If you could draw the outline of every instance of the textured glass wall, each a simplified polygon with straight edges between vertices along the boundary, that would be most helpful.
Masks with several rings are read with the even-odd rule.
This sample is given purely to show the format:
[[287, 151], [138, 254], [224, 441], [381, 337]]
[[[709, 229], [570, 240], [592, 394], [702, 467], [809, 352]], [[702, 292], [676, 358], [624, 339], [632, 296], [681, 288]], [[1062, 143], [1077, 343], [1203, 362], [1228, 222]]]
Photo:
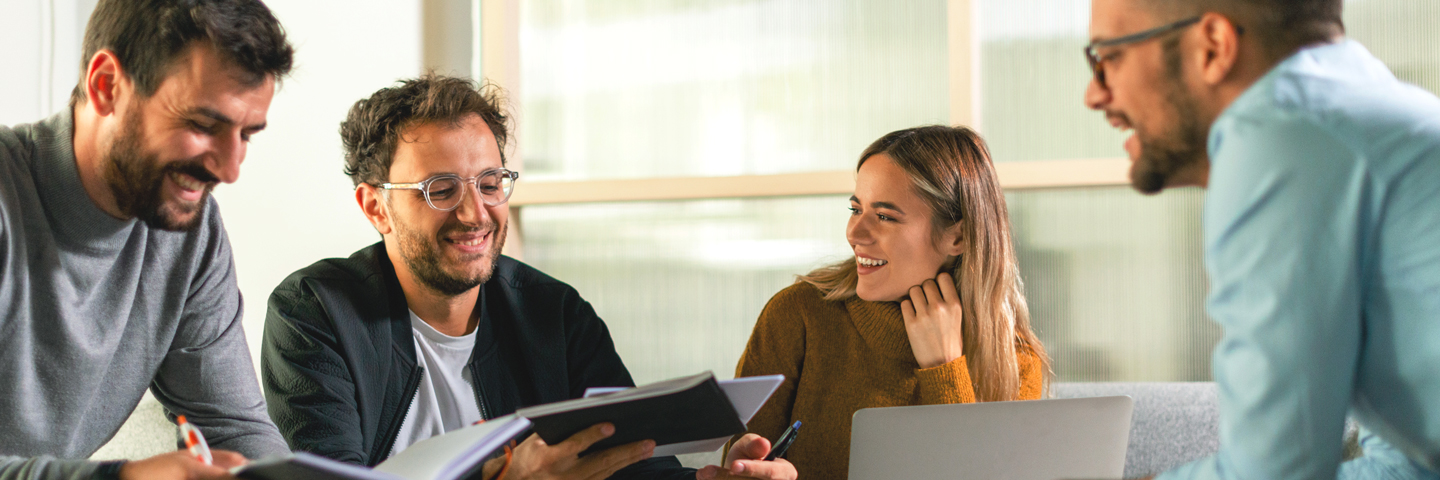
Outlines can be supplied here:
[[[1082, 96], [1091, 75], [1080, 51], [1088, 39], [1089, 0], [977, 0], [979, 11], [978, 33], [981, 43], [981, 127], [997, 161], [1045, 160], [1125, 156], [1121, 147], [1123, 135], [1106, 124], [1099, 114], [1083, 107]], [[1440, 18], [1440, 2], [1425, 0], [1346, 0], [1344, 17], [1349, 36], [1365, 45], [1402, 79], [1436, 92], [1440, 92], [1440, 28], [1434, 28]]]
[[1202, 381], [1210, 379], [1209, 354], [1221, 332], [1204, 314], [1205, 275], [1203, 271], [1200, 220], [1203, 192], [1197, 188], [1169, 191], [1154, 197], [1141, 196], [1127, 187], [1014, 191], [1006, 195], [1034, 328], [1051, 353], [1058, 381]]
[[826, 262], [849, 258], [843, 231], [848, 214], [846, 197], [828, 197], [546, 206], [527, 207], [521, 215], [525, 238], [525, 261], [576, 287], [609, 325], [618, 349], [638, 382], [654, 381], [711, 369], [721, 378], [730, 378], [760, 310], [774, 293], [794, 282], [794, 277]]
[[[577, 288], [609, 324], [618, 349], [639, 382], [658, 380], [709, 369], [729, 378], [761, 308], [773, 294], [793, 282], [796, 274], [850, 256], [844, 233], [848, 203], [844, 196], [526, 207], [522, 215], [526, 261]], [[1173, 191], [1157, 197], [1142, 197], [1125, 187], [1021, 191], [1008, 194], [1017, 247], [1036, 329], [1055, 359], [1060, 380], [1208, 380], [1208, 353], [1219, 333], [1204, 317], [1199, 226], [1201, 194], [1198, 190]]]
[[528, 179], [572, 179], [759, 174], [851, 168], [865, 145], [889, 131], [927, 123], [944, 123], [948, 117], [945, 0], [874, 1], [870, 0], [735, 0], [717, 1], [659, 0], [612, 2], [573, 0], [535, 0], [521, 3], [522, 120], [519, 135]]
[[1418, 85], [1432, 92], [1440, 92], [1440, 28], [1435, 28], [1440, 22], [1440, 3], [1432, 0], [1346, 0], [1344, 18], [1349, 36], [1365, 45], [1371, 52], [1384, 61], [1399, 78]]
[[1088, 40], [1089, 0], [977, 0], [979, 12], [978, 33], [980, 40], [980, 128], [990, 145], [995, 162], [1123, 157], [1123, 135], [1109, 126], [1100, 115], [1084, 107], [1081, 97], [1091, 76], [1080, 49]]

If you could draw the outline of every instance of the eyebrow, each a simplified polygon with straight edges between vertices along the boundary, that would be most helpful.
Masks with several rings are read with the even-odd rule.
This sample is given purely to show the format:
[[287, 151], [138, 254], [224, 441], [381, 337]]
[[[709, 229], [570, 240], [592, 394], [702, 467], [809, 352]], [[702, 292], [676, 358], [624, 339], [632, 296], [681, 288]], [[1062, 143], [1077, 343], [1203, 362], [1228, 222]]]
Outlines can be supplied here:
[[[869, 205], [873, 208], [883, 208], [893, 210], [904, 215], [905, 211], [893, 203], [880, 201], [882, 202], [871, 202]], [[849, 201], [856, 203], [862, 203], [856, 196], [852, 195]]]
[[[217, 122], [233, 125], [238, 124], [233, 119], [216, 110], [206, 107], [197, 107], [192, 109], [192, 113], [207, 117]], [[245, 126], [244, 129], [254, 133], [266, 129], [267, 123], [258, 124]]]

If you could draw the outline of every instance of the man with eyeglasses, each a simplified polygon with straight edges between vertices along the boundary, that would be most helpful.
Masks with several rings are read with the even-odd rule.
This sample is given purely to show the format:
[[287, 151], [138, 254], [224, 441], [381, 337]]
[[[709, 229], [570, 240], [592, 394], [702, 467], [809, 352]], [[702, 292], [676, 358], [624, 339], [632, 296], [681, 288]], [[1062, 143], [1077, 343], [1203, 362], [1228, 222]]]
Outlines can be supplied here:
[[[1123, 145], [1133, 162], [1130, 176], [1135, 189], [1148, 194], [1175, 187], [1196, 186], [1208, 188], [1204, 218], [1205, 261], [1211, 284], [1207, 311], [1226, 331], [1212, 358], [1221, 411], [1219, 452], [1161, 475], [1170, 478], [1440, 478], [1440, 299], [1440, 102], [1433, 94], [1400, 81], [1361, 45], [1344, 37], [1340, 0], [1092, 0], [1091, 43], [1084, 50], [1094, 74], [1083, 99], [1118, 129], [1134, 131]], [[1364, 458], [1342, 464], [1341, 438], [1347, 410], [1364, 426]]]
[[[498, 89], [463, 79], [430, 74], [386, 88], [355, 104], [341, 128], [348, 174], [356, 185], [355, 198], [365, 216], [381, 235], [383, 240], [344, 259], [324, 259], [289, 276], [270, 296], [262, 352], [262, 379], [271, 414], [292, 448], [370, 467], [419, 441], [529, 406], [581, 397], [588, 387], [634, 386], [602, 320], [573, 288], [501, 253], [508, 226], [507, 203], [519, 174], [505, 168], [504, 147], [509, 139], [506, 113], [501, 109]], [[611, 425], [601, 423], [553, 446], [532, 435], [517, 447], [507, 470], [501, 457], [486, 462], [482, 478], [490, 479], [504, 470], [504, 479], [555, 478], [597, 479], [608, 478], [695, 479], [697, 470], [682, 468], [674, 457], [652, 458], [653, 441], [636, 442], [581, 457], [577, 454], [614, 432]], [[742, 453], [768, 449], [757, 437], [742, 440]], [[757, 462], [763, 471], [778, 462]]]

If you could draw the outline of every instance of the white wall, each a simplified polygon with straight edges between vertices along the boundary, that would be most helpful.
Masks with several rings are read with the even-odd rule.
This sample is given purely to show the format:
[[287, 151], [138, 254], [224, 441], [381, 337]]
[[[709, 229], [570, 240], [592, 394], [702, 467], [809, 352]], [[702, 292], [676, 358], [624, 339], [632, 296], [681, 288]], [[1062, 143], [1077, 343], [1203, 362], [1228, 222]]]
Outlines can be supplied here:
[[282, 83], [269, 110], [267, 130], [254, 137], [239, 182], [215, 189], [234, 249], [239, 285], [246, 302], [245, 326], [253, 357], [257, 363], [267, 299], [275, 286], [291, 273], [325, 257], [343, 257], [380, 239], [356, 206], [350, 181], [344, 174], [339, 125], [354, 102], [399, 79], [417, 75], [421, 68], [421, 8], [419, 0], [351, 0], [344, 2], [317, 2], [313, 0], [272, 0], [267, 2], [287, 31], [297, 50], [293, 75]]
[[0, 4], [0, 53], [0, 125], [32, 123], [65, 107], [71, 88], [77, 83], [83, 27], [95, 0], [3, 0]]
[[[233, 245], [240, 288], [246, 301], [244, 322], [253, 358], [257, 361], [268, 296], [275, 286], [290, 273], [325, 257], [343, 257], [379, 239], [354, 203], [350, 181], [342, 172], [343, 160], [338, 128], [352, 103], [399, 79], [416, 76], [422, 69], [422, 0], [349, 0], [345, 2], [319, 2], [312, 0], [268, 0], [268, 4], [287, 31], [297, 50], [293, 75], [282, 83], [269, 110], [269, 128], [253, 138], [239, 183], [219, 186], [215, 192]], [[96, 0], [0, 0], [0, 96], [0, 124], [30, 123], [66, 107], [69, 91], [78, 80], [83, 29]], [[469, 31], [457, 31], [452, 36], [468, 38]], [[448, 42], [454, 39], [438, 38], [431, 42]], [[444, 0], [466, 5], [466, 0]]]

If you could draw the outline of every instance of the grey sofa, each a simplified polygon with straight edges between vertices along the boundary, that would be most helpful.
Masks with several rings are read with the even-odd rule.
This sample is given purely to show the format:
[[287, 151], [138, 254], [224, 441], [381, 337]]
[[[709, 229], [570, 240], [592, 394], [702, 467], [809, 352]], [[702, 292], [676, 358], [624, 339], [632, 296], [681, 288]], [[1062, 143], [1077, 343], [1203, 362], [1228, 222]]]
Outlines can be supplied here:
[[[1152, 475], [1214, 453], [1218, 448], [1218, 403], [1216, 387], [1212, 382], [1077, 383], [1053, 383], [1051, 390], [1054, 398], [1072, 398], [1127, 395], [1134, 399], [1134, 407], [1125, 467], [1125, 478], [1137, 478]], [[1347, 420], [1345, 439], [1346, 459], [1359, 455], [1356, 423]]]

